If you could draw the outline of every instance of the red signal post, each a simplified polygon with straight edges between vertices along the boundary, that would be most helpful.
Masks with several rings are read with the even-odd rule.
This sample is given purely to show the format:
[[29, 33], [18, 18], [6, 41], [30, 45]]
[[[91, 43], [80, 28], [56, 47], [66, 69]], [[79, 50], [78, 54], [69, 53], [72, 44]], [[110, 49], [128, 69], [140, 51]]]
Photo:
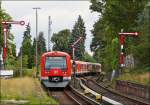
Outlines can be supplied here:
[[72, 51], [73, 55], [73, 60], [75, 60], [75, 45], [79, 43], [79, 42], [82, 38], [83, 37], [79, 37], [72, 45], [72, 49], [73, 53]]
[[5, 61], [7, 52], [7, 39], [9, 27], [11, 24], [18, 24], [23, 26], [25, 23], [24, 21], [2, 21], [1, 23], [3, 26], [4, 40], [3, 53], [3, 62], [5, 65]]
[[125, 66], [125, 55], [124, 50], [125, 38], [128, 37], [138, 36], [139, 35], [138, 32], [134, 32], [136, 33], [119, 33], [120, 37], [119, 35], [119, 40], [121, 48], [120, 57], [119, 58], [120, 66], [123, 67]]

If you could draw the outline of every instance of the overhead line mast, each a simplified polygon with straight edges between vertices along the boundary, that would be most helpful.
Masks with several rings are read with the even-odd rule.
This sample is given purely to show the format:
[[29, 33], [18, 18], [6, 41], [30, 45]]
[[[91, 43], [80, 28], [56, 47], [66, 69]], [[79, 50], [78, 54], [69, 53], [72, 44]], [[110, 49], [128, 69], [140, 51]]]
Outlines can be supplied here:
[[36, 69], [37, 73], [36, 71], [36, 76], [39, 74], [38, 69], [38, 50], [37, 49], [38, 45], [37, 47], [38, 35], [38, 9], [42, 9], [38, 7], [34, 7], [36, 8], [32, 8], [36, 11]]
[[48, 26], [48, 51], [49, 51], [53, 50], [51, 48], [51, 27], [52, 21], [51, 20], [51, 16], [49, 16], [48, 19], [49, 19]]

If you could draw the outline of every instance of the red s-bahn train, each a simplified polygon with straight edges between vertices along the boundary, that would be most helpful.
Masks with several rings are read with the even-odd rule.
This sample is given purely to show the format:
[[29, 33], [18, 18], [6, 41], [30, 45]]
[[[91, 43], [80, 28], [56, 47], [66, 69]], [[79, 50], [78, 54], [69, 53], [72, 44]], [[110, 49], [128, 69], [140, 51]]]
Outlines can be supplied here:
[[[70, 55], [64, 52], [57, 51], [53, 51], [51, 52], [47, 52], [42, 55], [41, 60], [41, 80], [42, 84], [46, 87], [66, 87], [69, 83], [71, 81], [71, 77], [73, 74], [72, 65], [72, 61]], [[99, 73], [101, 72], [101, 64], [97, 63], [93, 63], [80, 61], [75, 61], [76, 67], [76, 74], [79, 75], [90, 73], [96, 72]]]

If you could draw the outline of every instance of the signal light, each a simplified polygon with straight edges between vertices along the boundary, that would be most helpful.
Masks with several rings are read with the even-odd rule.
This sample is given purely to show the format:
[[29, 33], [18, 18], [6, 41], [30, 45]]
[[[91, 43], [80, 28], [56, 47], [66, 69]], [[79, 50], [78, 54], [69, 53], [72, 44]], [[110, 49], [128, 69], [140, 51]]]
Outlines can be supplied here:
[[125, 49], [123, 45], [121, 45], [121, 54], [124, 54], [125, 53]]

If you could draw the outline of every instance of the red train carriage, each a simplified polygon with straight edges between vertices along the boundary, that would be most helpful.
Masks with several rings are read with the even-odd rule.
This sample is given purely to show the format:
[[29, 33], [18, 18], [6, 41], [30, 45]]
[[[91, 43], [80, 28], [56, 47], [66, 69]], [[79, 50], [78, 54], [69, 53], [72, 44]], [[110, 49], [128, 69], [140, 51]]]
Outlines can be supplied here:
[[[69, 83], [71, 79], [71, 75], [73, 74], [72, 67], [72, 63], [70, 55], [64, 52], [56, 51], [52, 51], [54, 52], [48, 52], [43, 54], [41, 58], [41, 82], [45, 85], [43, 86], [50, 87], [66, 87]], [[76, 65], [76, 73], [77, 75], [81, 75], [89, 73], [100, 73], [101, 71], [101, 64], [97, 63], [86, 62], [80, 61], [75, 61]]]
[[90, 74], [93, 73], [100, 73], [101, 71], [101, 64], [97, 63], [86, 62], [80, 61], [76, 61], [76, 65], [77, 71], [76, 70], [77, 75], [89, 74], [90, 72]]
[[41, 58], [41, 82], [45, 85], [43, 86], [50, 87], [66, 87], [71, 79], [71, 70], [72, 68], [71, 63], [71, 59], [70, 55], [64, 52], [59, 52], [53, 51], [55, 52], [48, 52], [43, 54]]

